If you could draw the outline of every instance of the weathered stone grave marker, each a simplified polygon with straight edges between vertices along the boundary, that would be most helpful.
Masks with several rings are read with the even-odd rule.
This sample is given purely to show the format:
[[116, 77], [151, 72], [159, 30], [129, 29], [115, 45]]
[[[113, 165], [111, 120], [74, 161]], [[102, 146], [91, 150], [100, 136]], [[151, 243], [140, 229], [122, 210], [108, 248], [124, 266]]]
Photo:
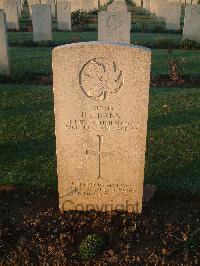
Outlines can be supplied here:
[[32, 16], [32, 6], [35, 5], [40, 5], [40, 3], [41, 5], [40, 0], [28, 0], [29, 10], [30, 16]]
[[75, 11], [83, 9], [82, 8], [82, 0], [70, 0], [71, 4], [71, 12], [75, 12]]
[[21, 0], [21, 10], [24, 10], [24, 5], [25, 1], [23, 0]]
[[60, 210], [86, 210], [93, 209], [101, 211], [108, 211], [117, 209], [140, 212], [142, 207], [142, 202], [144, 171], [147, 125], [150, 72], [150, 49], [120, 43], [90, 42], [67, 45], [58, 47], [53, 50], [54, 95], [57, 151], [57, 161]]
[[16, 0], [18, 13], [18, 16], [21, 17], [22, 9], [21, 0]]
[[117, 1], [115, 1], [113, 2], [107, 6], [107, 11], [122, 11], [127, 12], [127, 6], [125, 2]]
[[181, 10], [182, 8], [181, 3], [168, 3], [166, 7], [165, 15], [166, 29], [169, 30], [179, 30], [180, 28]]
[[156, 4], [156, 0], [150, 0], [150, 12], [153, 16], [155, 14]]
[[5, 0], [4, 3], [4, 11], [6, 15], [7, 29], [12, 29], [19, 30], [19, 24], [18, 15], [18, 11], [17, 2], [14, 0]]
[[142, 3], [142, 1], [140, 0], [134, 0], [132, 1], [136, 6], [141, 7]]
[[200, 42], [200, 5], [187, 5], [185, 9], [185, 17], [184, 22], [183, 37], [184, 39], [188, 39], [187, 38], [195, 41]]
[[0, 0], [0, 9], [4, 9], [4, 0]]
[[103, 11], [98, 13], [98, 40], [101, 41], [106, 41], [125, 42], [130, 43], [130, 39], [131, 21], [131, 13], [126, 12], [112, 11], [113, 12], [107, 11]]
[[82, 0], [81, 5], [81, 9], [88, 12], [95, 10], [98, 10], [98, 0]]
[[71, 3], [66, 1], [61, 1], [63, 2], [57, 2], [57, 13], [58, 29], [61, 30], [71, 30]]
[[143, 8], [147, 9], [145, 10], [149, 12], [150, 10], [150, 0], [143, 0]]
[[0, 10], [0, 74], [4, 74], [6, 75], [10, 74], [9, 60], [8, 51], [7, 31], [6, 23], [5, 14], [3, 10]]
[[36, 41], [52, 40], [52, 25], [51, 10], [49, 5], [33, 5], [32, 8], [32, 15], [33, 33], [33, 40]]
[[55, 1], [53, 0], [41, 0], [41, 4], [46, 4], [50, 5], [51, 9], [51, 13], [53, 18], [55, 18], [56, 14], [55, 5]]
[[108, 4], [109, 0], [100, 0], [99, 3], [100, 6], [104, 6]]
[[166, 0], [154, 0], [154, 6], [155, 10], [156, 18], [158, 21], [164, 21], [165, 19], [165, 14], [166, 10], [167, 2]]

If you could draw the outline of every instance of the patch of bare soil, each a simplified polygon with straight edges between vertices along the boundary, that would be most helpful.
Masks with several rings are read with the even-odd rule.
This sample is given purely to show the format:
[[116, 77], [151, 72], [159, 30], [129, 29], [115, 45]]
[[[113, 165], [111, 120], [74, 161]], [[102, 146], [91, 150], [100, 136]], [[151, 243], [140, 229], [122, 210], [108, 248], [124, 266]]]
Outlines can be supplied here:
[[191, 201], [170, 200], [162, 201], [155, 198], [143, 209], [143, 213], [139, 215], [124, 213], [104, 213], [93, 211], [85, 212], [67, 212], [62, 215], [58, 209], [58, 194], [54, 191], [45, 192], [37, 191], [20, 190], [13, 187], [1, 186], [0, 193], [0, 265], [83, 265], [79, 253], [78, 248], [81, 241], [89, 234], [103, 235], [106, 240], [106, 244], [105, 248], [100, 255], [88, 264], [91, 265], [200, 265], [200, 206], [199, 202]]

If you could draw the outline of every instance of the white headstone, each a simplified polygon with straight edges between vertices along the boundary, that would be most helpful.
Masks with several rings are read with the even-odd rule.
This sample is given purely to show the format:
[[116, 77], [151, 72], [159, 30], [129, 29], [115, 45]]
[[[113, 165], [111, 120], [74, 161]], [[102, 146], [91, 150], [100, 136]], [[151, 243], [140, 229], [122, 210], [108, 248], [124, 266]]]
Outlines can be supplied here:
[[19, 24], [18, 15], [18, 11], [17, 2], [14, 0], [5, 0], [4, 3], [4, 11], [6, 15], [7, 29], [18, 30], [19, 30]]
[[18, 12], [18, 16], [21, 17], [22, 10], [21, 1], [22, 0], [16, 0]]
[[168, 3], [180, 3], [181, 5], [182, 1], [183, 0], [168, 0]]
[[37, 5], [41, 4], [40, 0], [28, 0], [29, 9], [30, 17], [32, 14], [32, 7], [33, 5]]
[[25, 9], [24, 8], [24, 6], [25, 0], [21, 0], [21, 10]]
[[56, 16], [56, 5], [55, 0], [47, 0], [47, 3], [45, 4], [49, 4], [51, 7], [51, 13], [53, 18], [57, 17]]
[[165, 17], [166, 27], [167, 30], [180, 30], [180, 25], [181, 13], [182, 7], [180, 3], [168, 3], [166, 7]]
[[99, 1], [97, 0], [93, 0], [92, 4], [92, 8], [93, 12], [94, 10], [98, 10], [99, 8]]
[[62, 1], [57, 3], [57, 15], [58, 29], [61, 30], [71, 30], [71, 3], [66, 1]]
[[3, 11], [4, 7], [4, 0], [0, 0], [0, 9], [2, 9]]
[[0, 10], [0, 74], [4, 74], [6, 75], [10, 74], [9, 60], [8, 51], [7, 31], [6, 23], [5, 14], [3, 10]]
[[100, 6], [104, 6], [108, 4], [109, 0], [100, 0], [99, 2]]
[[41, 0], [41, 4], [46, 4], [50, 5], [51, 9], [51, 13], [53, 18], [55, 18], [56, 14], [55, 5], [55, 1], [53, 0]]
[[142, 3], [141, 5], [142, 0], [133, 0], [133, 2], [136, 6], [141, 7]]
[[39, 41], [52, 40], [52, 27], [51, 10], [49, 5], [33, 5], [32, 8], [32, 15], [33, 33], [33, 40], [35, 41]]
[[117, 1], [115, 1], [113, 2], [107, 6], [107, 11], [122, 11], [127, 12], [127, 6], [125, 2]]
[[140, 47], [125, 44], [97, 42], [90, 42], [67, 45], [53, 49], [53, 64], [55, 116], [58, 183], [59, 199], [59, 206], [61, 211], [68, 210], [86, 210], [93, 209], [101, 211], [124, 210], [141, 213], [142, 203], [145, 157], [147, 126], [151, 55], [150, 50]]
[[143, 0], [143, 8], [144, 8], [148, 11], [150, 11], [150, 0]]
[[167, 4], [167, 1], [165, 0], [154, 0], [155, 4], [154, 5], [156, 17], [158, 21], [164, 21], [165, 17], [166, 8]]
[[183, 38], [186, 39], [194, 40], [195, 41], [200, 42], [200, 5], [187, 5], [185, 9], [184, 30], [183, 28]]
[[71, 4], [71, 12], [75, 12], [75, 11], [83, 9], [82, 8], [82, 0], [70, 0]]
[[82, 0], [81, 7], [81, 9], [88, 12], [96, 10], [98, 10], [98, 0]]
[[150, 0], [150, 13], [151, 13], [155, 14], [156, 4], [156, 0]]
[[131, 21], [131, 13], [125, 12], [121, 12], [115, 11], [111, 12], [107, 11], [103, 11], [98, 13], [98, 40], [101, 41], [106, 41], [123, 42], [130, 43], [130, 39]]

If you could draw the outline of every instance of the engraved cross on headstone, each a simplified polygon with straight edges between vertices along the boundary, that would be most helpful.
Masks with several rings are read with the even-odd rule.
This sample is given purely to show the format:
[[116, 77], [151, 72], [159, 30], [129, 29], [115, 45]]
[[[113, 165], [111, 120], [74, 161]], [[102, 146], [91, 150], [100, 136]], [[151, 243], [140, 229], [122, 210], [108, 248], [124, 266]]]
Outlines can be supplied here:
[[101, 165], [102, 155], [107, 155], [111, 156], [109, 155], [115, 156], [114, 153], [107, 152], [103, 152], [102, 149], [103, 140], [103, 136], [97, 135], [98, 141], [98, 150], [97, 152], [93, 151], [90, 151], [86, 150], [86, 155], [91, 155], [89, 154], [93, 155], [98, 156], [98, 177], [96, 178], [101, 178]]

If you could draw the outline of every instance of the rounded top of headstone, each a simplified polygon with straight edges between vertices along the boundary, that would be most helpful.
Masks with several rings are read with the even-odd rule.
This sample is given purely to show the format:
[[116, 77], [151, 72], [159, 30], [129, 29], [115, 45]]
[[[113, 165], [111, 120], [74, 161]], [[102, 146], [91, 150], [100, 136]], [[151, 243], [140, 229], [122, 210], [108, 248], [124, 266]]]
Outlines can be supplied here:
[[61, 49], [71, 48], [80, 46], [112, 46], [117, 48], [118, 47], [128, 48], [133, 49], [139, 49], [143, 51], [144, 52], [148, 52], [149, 54], [151, 50], [148, 48], [141, 46], [129, 44], [124, 42], [120, 42], [104, 41], [92, 41], [90, 42], [83, 42], [68, 44], [63, 45], [55, 47], [53, 50], [53, 52]]
[[127, 6], [125, 2], [119, 1], [115, 1], [113, 2], [107, 6], [107, 11], [123, 11], [127, 12]]

